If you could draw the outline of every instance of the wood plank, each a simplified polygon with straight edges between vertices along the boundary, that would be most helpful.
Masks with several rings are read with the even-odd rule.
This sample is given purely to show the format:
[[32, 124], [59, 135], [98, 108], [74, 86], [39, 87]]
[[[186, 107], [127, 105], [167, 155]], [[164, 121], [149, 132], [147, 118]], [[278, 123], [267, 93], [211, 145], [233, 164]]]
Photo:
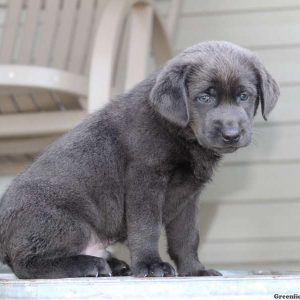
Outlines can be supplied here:
[[[78, 97], [65, 93], [57, 93], [57, 95], [60, 101], [63, 105], [66, 110], [82, 110], [82, 107], [79, 101]], [[87, 99], [82, 97], [82, 100], [86, 100]]]
[[[300, 142], [299, 138], [300, 126], [300, 122], [296, 124], [287, 124], [283, 126], [255, 126], [252, 143], [248, 147], [240, 149], [237, 152], [223, 156], [225, 161], [229, 163], [244, 162], [248, 163], [251, 162], [276, 162], [277, 160], [286, 161], [300, 160]], [[288, 145], [294, 145], [292, 146], [286, 146]]]
[[35, 48], [34, 53], [34, 64], [41, 66], [49, 66], [52, 50], [56, 27], [58, 23], [60, 0], [45, 0], [44, 17], [40, 29], [38, 33], [38, 37]]
[[259, 240], [239, 241], [238, 239], [221, 242], [208, 242], [200, 243], [199, 256], [203, 262], [210, 264], [232, 264], [267, 263], [292, 262], [300, 264], [300, 243], [299, 239], [278, 239], [271, 240]]
[[[288, 9], [295, 9], [300, 8], [300, 4], [298, 0], [288, 0], [284, 1], [280, 0], [263, 0], [265, 1], [257, 0], [246, 1], [226, 0], [221, 1], [217, 0], [204, 1], [206, 0], [183, 0], [182, 14], [186, 15], [197, 14], [201, 15], [206, 14], [220, 14], [244, 11], [251, 13], [253, 11]], [[155, 3], [158, 10], [161, 14], [165, 16], [168, 12], [170, 4], [173, 0], [156, 0]]]
[[31, 95], [34, 101], [38, 107], [40, 111], [48, 112], [51, 111], [56, 111], [60, 110], [59, 104], [54, 101], [52, 96], [51, 93], [52, 92], [47, 91], [36, 93], [34, 89], [32, 92], [31, 90]]
[[172, 56], [173, 50], [171, 46], [169, 38], [165, 29], [165, 26], [162, 21], [156, 13], [155, 12], [154, 17], [152, 45], [152, 52], [155, 59], [156, 65], [161, 66], [167, 62]]
[[29, 113], [24, 114], [4, 115], [0, 116], [0, 137], [32, 136], [36, 135], [62, 133], [67, 131], [71, 129], [77, 125], [86, 115], [86, 113], [82, 111], [65, 111], [61, 112], [51, 112]]
[[[204, 241], [200, 235], [200, 244], [198, 252], [201, 261], [207, 264], [212, 264], [216, 265], [223, 264], [231, 265], [236, 264], [255, 264], [262, 263], [267, 264], [283, 262], [290, 262], [294, 261], [295, 263], [300, 261], [300, 240], [292, 238], [258, 239], [239, 240], [238, 238], [234, 239], [225, 239], [221, 241]], [[164, 232], [160, 240], [160, 253], [165, 261], [171, 261], [167, 253], [167, 244]], [[118, 249], [117, 256], [122, 255], [122, 257], [130, 261], [128, 251], [122, 247], [122, 249]], [[231, 269], [227, 265], [227, 269]]]
[[58, 139], [60, 135], [48, 135], [46, 136], [41, 136], [33, 138], [18, 138], [0, 139], [0, 156], [6, 156], [11, 155], [9, 156], [26, 155], [33, 155], [39, 153], [45, 149], [46, 147], [57, 139]]
[[1, 113], [15, 113], [16, 111], [16, 107], [15, 107], [13, 102], [11, 96], [5, 95], [1, 95], [0, 100], [0, 109]]
[[[14, 158], [14, 160], [9, 160], [3, 161], [1, 158], [0, 165], [0, 176], [15, 176], [26, 168], [30, 162], [28, 159], [21, 158], [17, 157], [19, 158]], [[0, 191], [0, 196], [1, 198], [1, 189]], [[4, 190], [2, 191], [3, 193], [4, 191]]]
[[26, 3], [27, 10], [26, 11], [26, 17], [25, 24], [21, 25], [24, 27], [22, 33], [20, 45], [20, 50], [19, 50], [17, 62], [20, 64], [27, 64], [31, 63], [32, 53], [33, 48], [36, 37], [37, 28], [38, 24], [38, 20], [41, 13], [42, 0], [27, 0]]
[[[293, 47], [282, 48], [276, 49], [260, 49], [255, 51], [267, 68], [274, 78], [279, 81], [280, 85], [283, 86], [294, 84], [300, 84], [300, 45]], [[300, 20], [299, 23], [300, 26]]]
[[286, 201], [276, 202], [269, 201], [249, 203], [204, 203], [200, 204], [199, 216], [200, 224], [200, 231], [203, 242], [210, 241], [242, 240], [257, 239], [266, 240], [270, 239], [287, 238], [291, 239], [296, 238], [300, 238], [299, 224], [300, 204], [300, 199], [287, 202]]
[[0, 57], [0, 63], [8, 63], [12, 62], [13, 56], [14, 58], [15, 43], [17, 39], [18, 29], [19, 24], [22, 10], [23, 0], [10, 0], [8, 4], [7, 15], [6, 13], [5, 25], [3, 34], [1, 42]]
[[300, 100], [300, 85], [289, 86], [281, 87], [281, 95], [278, 104], [273, 111], [270, 116], [268, 122], [263, 121], [259, 114], [256, 119], [261, 120], [257, 123], [266, 124], [273, 124], [299, 122]]
[[14, 98], [18, 108], [20, 109], [20, 112], [24, 112], [25, 113], [29, 112], [33, 112], [37, 111], [37, 109], [33, 102], [31, 97], [30, 96], [25, 94], [26, 95], [22, 95], [14, 96]]
[[128, 18], [125, 22], [123, 28], [123, 32], [120, 37], [118, 49], [119, 49], [119, 54], [117, 55], [113, 73], [113, 80], [111, 92], [111, 97], [121, 94], [125, 91], [125, 85], [127, 68], [128, 62], [127, 60], [129, 47], [128, 48], [129, 40], [129, 28], [130, 18]]
[[89, 73], [91, 65], [92, 53], [92, 52], [94, 48], [95, 39], [99, 24], [102, 17], [102, 14], [108, 1], [109, 0], [98, 0], [94, 3], [96, 4], [96, 8], [94, 10], [93, 18], [92, 27], [89, 33], [89, 38], [88, 43], [90, 46], [87, 51], [84, 63], [84, 67], [83, 74], [87, 75]]
[[204, 202], [245, 202], [255, 200], [266, 200], [283, 201], [283, 199], [300, 199], [300, 191], [297, 187], [299, 186], [299, 177], [300, 163], [297, 161], [293, 161], [289, 163], [284, 163], [237, 165], [220, 165], [216, 172], [212, 182], [208, 184], [201, 197]]
[[133, 6], [131, 12], [131, 19], [129, 25], [129, 34], [127, 63], [127, 68], [125, 78], [125, 90], [129, 90], [131, 88], [136, 84], [145, 78], [146, 74], [148, 58], [149, 57], [151, 40], [152, 36], [153, 20], [153, 9], [151, 5], [145, 4], [138, 4]]
[[217, 16], [187, 16], [181, 18], [180, 28], [176, 44], [176, 49], [182, 49], [194, 44], [196, 41], [215, 40], [227, 40], [251, 48], [268, 47], [280, 45], [300, 45], [300, 35], [297, 34], [300, 23], [300, 10], [290, 10], [288, 11], [267, 11], [248, 14], [232, 14]]
[[185, 0], [184, 3], [183, 12], [189, 14], [193, 14], [200, 13], [204, 14], [209, 13], [218, 13], [236, 11], [268, 10], [281, 9], [300, 8], [300, 4], [298, 0], [284, 0], [286, 1], [278, 0], [266, 0], [262, 1], [258, 0], [245, 1], [225, 0], [220, 1], [218, 0], [212, 0], [208, 1], [202, 0]]
[[54, 46], [52, 50], [52, 60], [51, 65], [52, 67], [65, 70], [67, 65], [67, 61], [73, 37], [73, 29], [76, 25], [76, 18], [77, 6], [78, 0], [67, 0], [63, 1], [63, 6], [60, 15], [59, 25], [56, 34], [55, 39]]
[[167, 16], [166, 24], [166, 28], [170, 42], [173, 46], [173, 42], [175, 38], [175, 33], [177, 32], [178, 26], [179, 17], [181, 13], [183, 4], [184, 1], [180, 0], [172, 0], [171, 2], [170, 0], [169, 8]]
[[73, 39], [72, 46], [70, 50], [70, 56], [67, 68], [70, 71], [79, 74], [83, 73], [84, 67], [84, 62], [85, 56], [91, 45], [88, 43], [89, 33], [91, 29], [93, 19], [92, 18], [94, 7], [94, 0], [84, 0], [86, 1], [81, 1], [77, 19], [75, 33]]

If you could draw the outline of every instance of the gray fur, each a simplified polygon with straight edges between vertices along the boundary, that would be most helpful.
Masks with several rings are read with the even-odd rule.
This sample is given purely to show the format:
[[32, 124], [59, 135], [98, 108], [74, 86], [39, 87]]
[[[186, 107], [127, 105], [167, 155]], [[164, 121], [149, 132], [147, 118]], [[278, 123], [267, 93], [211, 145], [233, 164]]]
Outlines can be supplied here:
[[[223, 153], [231, 152], [250, 143], [252, 132], [252, 121], [260, 100], [264, 118], [268, 115], [276, 103], [279, 95], [278, 86], [253, 53], [227, 42], [205, 42], [193, 46], [171, 60], [160, 70], [125, 94], [116, 98], [103, 109], [91, 115], [79, 125], [49, 147], [37, 160], [15, 179], [6, 192], [0, 204], [0, 259], [8, 264], [19, 278], [49, 278], [129, 274], [126, 265], [115, 258], [106, 259], [82, 254], [91, 240], [96, 238], [106, 245], [114, 241], [127, 242], [130, 250], [132, 271], [135, 276], [172, 276], [176, 273], [169, 264], [162, 262], [158, 252], [158, 243], [162, 225], [166, 228], [169, 252], [177, 267], [178, 274], [182, 276], [220, 275], [217, 271], [205, 269], [198, 259], [197, 253], [199, 238], [196, 222], [196, 203], [200, 192], [212, 176], [213, 170]], [[242, 91], [248, 92], [249, 100], [240, 102]], [[210, 99], [208, 104], [199, 100], [204, 93]]]

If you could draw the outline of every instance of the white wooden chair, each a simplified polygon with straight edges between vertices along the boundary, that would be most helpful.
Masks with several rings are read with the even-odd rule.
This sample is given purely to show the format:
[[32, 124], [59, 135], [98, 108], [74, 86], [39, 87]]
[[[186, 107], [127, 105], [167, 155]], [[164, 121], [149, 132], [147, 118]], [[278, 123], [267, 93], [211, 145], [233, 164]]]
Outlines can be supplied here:
[[[2, 139], [55, 134], [64, 132], [74, 127], [86, 114], [103, 106], [113, 94], [126, 90], [145, 77], [149, 53], [151, 48], [158, 64], [164, 63], [171, 55], [168, 38], [150, 0], [7, 0], [7, 9], [0, 51], [0, 144]], [[22, 146], [17, 147], [4, 147], [9, 153], [22, 151]]]

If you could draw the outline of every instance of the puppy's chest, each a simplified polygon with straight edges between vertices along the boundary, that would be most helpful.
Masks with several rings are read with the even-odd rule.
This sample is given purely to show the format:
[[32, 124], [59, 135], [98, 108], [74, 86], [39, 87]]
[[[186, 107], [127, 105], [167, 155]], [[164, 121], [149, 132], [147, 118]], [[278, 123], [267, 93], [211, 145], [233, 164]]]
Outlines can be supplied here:
[[180, 158], [174, 163], [174, 167], [172, 177], [175, 184], [178, 183], [184, 184], [185, 182], [189, 184], [191, 182], [197, 185], [200, 185], [210, 180], [213, 174], [214, 169], [220, 157], [217, 157], [211, 153], [199, 147], [190, 147], [189, 152], [183, 152]]
[[215, 156], [208, 155], [201, 149], [192, 149], [188, 152], [185, 153], [183, 152], [179, 160], [173, 162], [172, 170], [170, 175], [170, 179], [167, 191], [168, 195], [173, 198], [177, 198], [186, 197], [193, 194], [201, 189], [205, 183], [209, 181], [212, 177], [214, 168], [218, 160]]
[[202, 164], [198, 162], [190, 161], [183, 161], [177, 163], [174, 167], [174, 169], [171, 174], [169, 183], [168, 190], [172, 190], [176, 189], [177, 190], [188, 189], [187, 191], [193, 192], [198, 189], [211, 178], [213, 169], [208, 166]]
[[163, 211], [163, 221], [167, 223], [185, 206], [188, 201], [196, 196], [200, 193], [206, 182], [210, 180], [212, 176], [214, 167], [217, 161], [217, 159], [200, 155], [196, 152], [192, 155], [187, 155], [185, 159], [174, 163], [165, 197], [165, 201]]

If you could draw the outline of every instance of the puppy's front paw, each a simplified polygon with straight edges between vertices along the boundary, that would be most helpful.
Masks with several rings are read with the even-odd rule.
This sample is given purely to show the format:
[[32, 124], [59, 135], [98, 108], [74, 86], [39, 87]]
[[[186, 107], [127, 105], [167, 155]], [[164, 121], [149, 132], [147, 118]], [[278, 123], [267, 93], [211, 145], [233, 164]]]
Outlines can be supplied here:
[[168, 263], [162, 262], [158, 262], [160, 263], [149, 263], [151, 264], [144, 263], [140, 263], [133, 267], [133, 275], [137, 277], [170, 277], [175, 276], [175, 271], [173, 267]]
[[179, 272], [179, 276], [222, 276], [222, 274], [216, 270], [212, 269], [199, 269], [201, 270], [197, 270], [190, 272]]
[[222, 276], [222, 274], [216, 270], [212, 269], [208, 269], [208, 270], [205, 269], [203, 270], [198, 271], [196, 276]]
[[112, 272], [107, 262], [103, 258], [89, 257], [88, 256], [88, 260], [83, 267], [83, 269], [81, 270], [83, 274], [78, 277], [110, 277], [112, 276]]
[[128, 276], [132, 275], [130, 268], [126, 262], [120, 260], [113, 257], [112, 257], [107, 261], [112, 271], [112, 275], [115, 276]]

